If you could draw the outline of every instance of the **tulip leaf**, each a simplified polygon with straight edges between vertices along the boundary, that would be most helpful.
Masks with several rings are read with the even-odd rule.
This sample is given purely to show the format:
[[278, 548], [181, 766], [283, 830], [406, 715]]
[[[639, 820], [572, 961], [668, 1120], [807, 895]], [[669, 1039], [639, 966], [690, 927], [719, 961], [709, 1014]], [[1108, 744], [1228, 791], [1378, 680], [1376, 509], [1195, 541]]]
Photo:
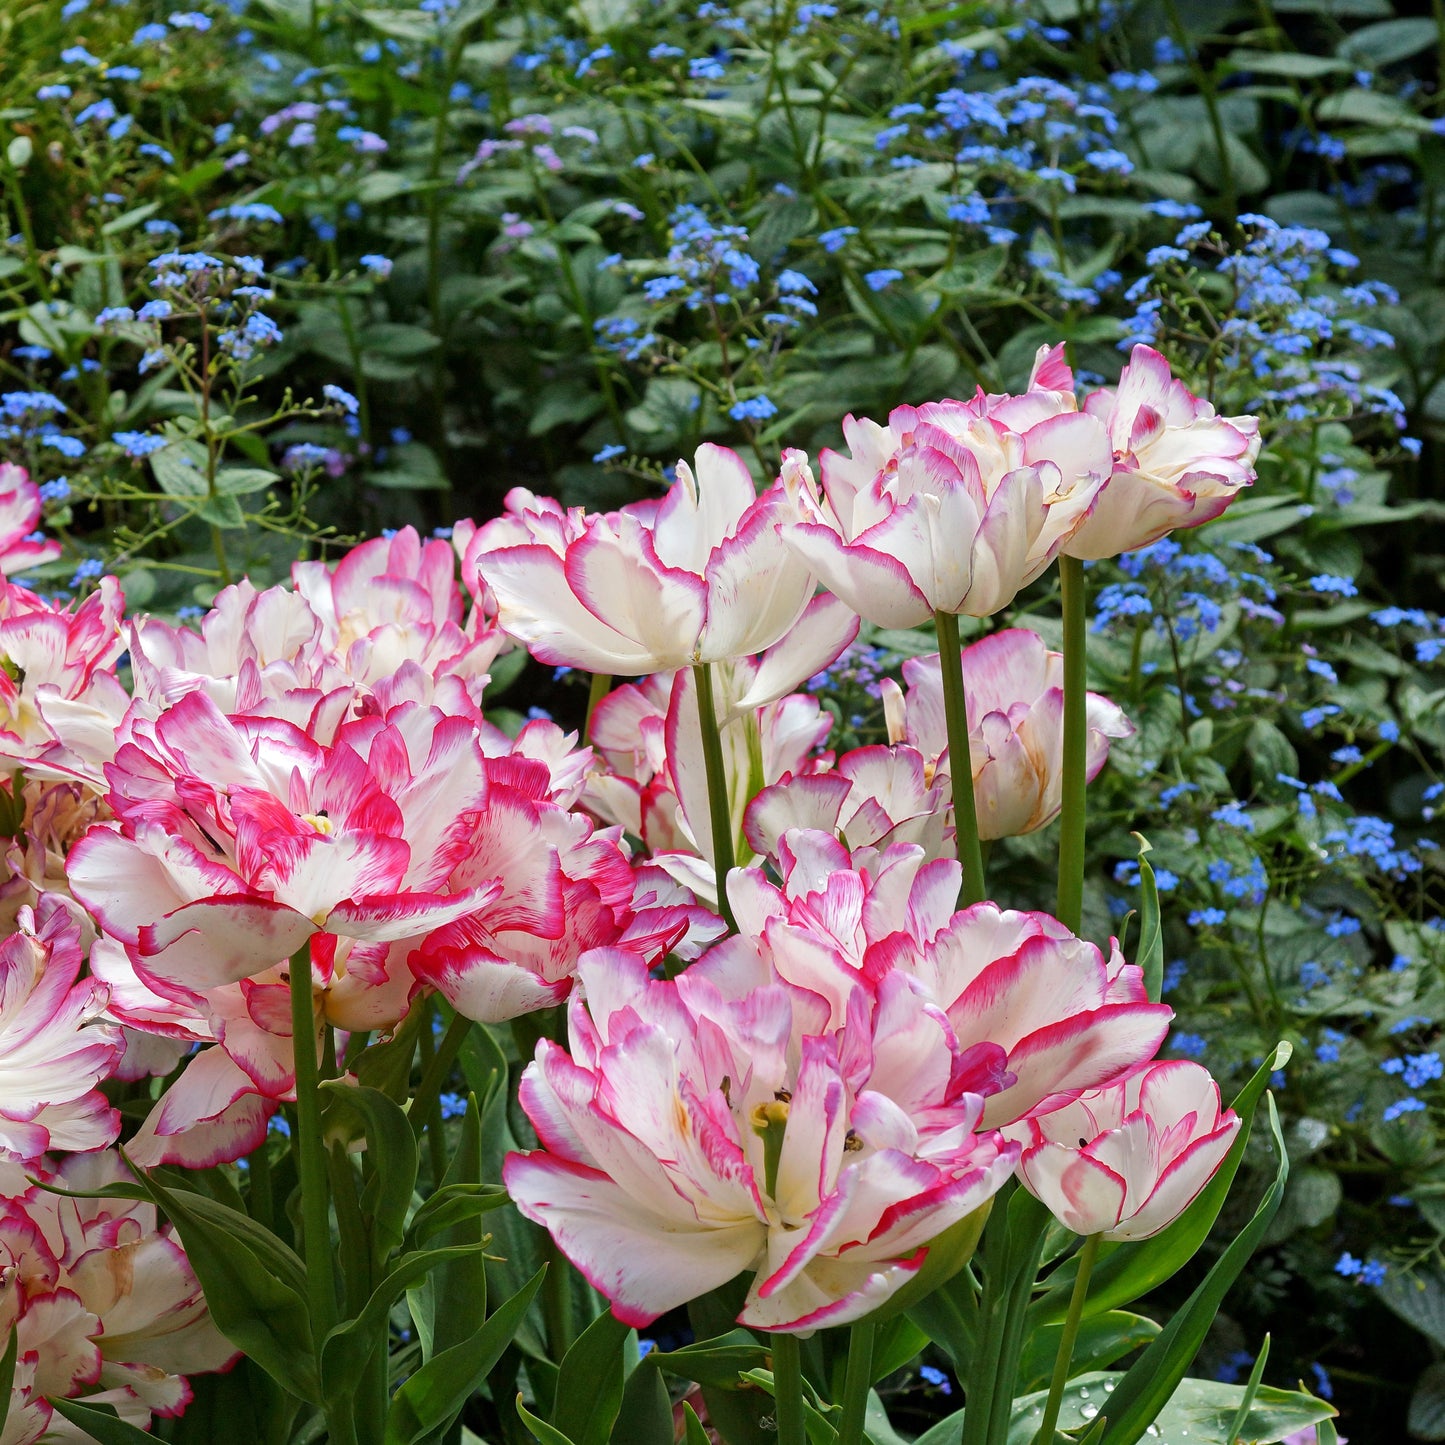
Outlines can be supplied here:
[[367, 1143], [367, 1176], [362, 1195], [362, 1209], [369, 1222], [375, 1260], [380, 1265], [402, 1242], [406, 1216], [412, 1200], [418, 1169], [416, 1142], [406, 1115], [399, 1105], [380, 1090], [329, 1080], [319, 1086], [331, 1106], [358, 1117], [364, 1127]]
[[442, 1246], [473, 1246], [470, 1254], [447, 1263], [408, 1291], [408, 1307], [415, 1324], [425, 1360], [459, 1343], [482, 1325], [485, 1318], [487, 1293], [486, 1262], [481, 1248], [486, 1238], [478, 1215], [507, 1202], [504, 1189], [481, 1183], [481, 1117], [476, 1094], [469, 1094], [457, 1144], [439, 1189], [414, 1216], [407, 1238], [418, 1243], [433, 1238]]
[[1211, 1268], [1207, 1276], [1125, 1375], [1109, 1399], [1109, 1413], [1113, 1422], [1104, 1438], [1106, 1445], [1134, 1445], [1170, 1400], [1208, 1332], [1230, 1287], [1258, 1246], [1279, 1207], [1288, 1180], [1289, 1162], [1272, 1094], [1266, 1096], [1269, 1128], [1278, 1160], [1277, 1172], [1251, 1219]]
[[126, 1160], [139, 1185], [173, 1222], [218, 1329], [289, 1392], [312, 1403], [320, 1404], [320, 1390], [306, 1294], [305, 1266], [295, 1252], [245, 1214], [202, 1195], [173, 1191]]
[[685, 1445], [709, 1445], [709, 1438], [696, 1413], [690, 1403], [684, 1402], [683, 1406], [685, 1429]]
[[915, 1358], [930, 1341], [930, 1334], [905, 1315], [878, 1325], [874, 1346], [870, 1383], [875, 1383], [905, 1366]]
[[674, 1429], [671, 1401], [661, 1372], [643, 1360], [627, 1377], [611, 1438], [619, 1445], [673, 1445]]
[[653, 1352], [647, 1359], [669, 1374], [717, 1389], [734, 1390], [739, 1387], [739, 1376], [747, 1370], [761, 1366], [768, 1358], [768, 1350], [744, 1329], [738, 1328], [716, 1338], [698, 1342], [670, 1352]]
[[937, 1422], [914, 1442], [914, 1445], [956, 1445], [961, 1436], [965, 1411], [959, 1410]]
[[477, 1255], [477, 1247], [471, 1244], [416, 1253], [403, 1257], [376, 1288], [358, 1315], [333, 1329], [323, 1342], [320, 1364], [323, 1391], [329, 1400], [339, 1400], [352, 1389], [375, 1349], [384, 1346], [390, 1311], [403, 1293], [440, 1266]]
[[579, 1445], [606, 1445], [621, 1404], [624, 1386], [623, 1346], [630, 1330], [608, 1310], [597, 1316], [568, 1348], [560, 1367], [551, 1424]]
[[[1191, 1378], [1180, 1380], [1172, 1395], [1150, 1421], [1158, 1432], [1148, 1440], [1187, 1441], [1191, 1445], [1226, 1445], [1233, 1422], [1249, 1387]], [[1327, 1437], [1324, 1427], [1335, 1413], [1330, 1405], [1307, 1393], [1262, 1386], [1256, 1390], [1239, 1437], [1253, 1445], [1274, 1445], [1313, 1425], [1320, 1426], [1322, 1443]], [[1097, 1431], [1099, 1419], [1112, 1415], [1123, 1378], [1115, 1373], [1095, 1372], [1075, 1378], [1065, 1390], [1059, 1424], [1062, 1439], [1074, 1440], [1085, 1426]], [[1041, 1391], [1020, 1397], [1015, 1404], [1006, 1445], [1032, 1445], [1046, 1392]], [[1106, 1442], [1114, 1438], [1113, 1430], [1106, 1424], [1101, 1439]], [[929, 1436], [923, 1436], [915, 1445], [935, 1445]], [[1092, 1433], [1077, 1443], [1094, 1440]]]
[[[1084, 1319], [1073, 1350], [1074, 1373], [1103, 1369], [1158, 1336], [1160, 1325], [1144, 1316], [1124, 1311], [1109, 1311]], [[1063, 1325], [1045, 1325], [1033, 1331], [1026, 1343], [1021, 1359], [1017, 1389], [1022, 1392], [1044, 1387], [1051, 1377], [1063, 1329]]]
[[533, 1415], [525, 1406], [519, 1393], [516, 1402], [517, 1413], [533, 1436], [542, 1445], [576, 1445], [566, 1434]]
[[949, 1356], [956, 1371], [963, 1368], [972, 1355], [978, 1330], [979, 1306], [974, 1286], [967, 1274], [961, 1273], [909, 1309], [908, 1318], [918, 1324]]
[[[1092, 1277], [1085, 1313], [1092, 1314], [1122, 1307], [1163, 1283], [1195, 1256], [1214, 1225], [1245, 1152], [1256, 1107], [1272, 1073], [1286, 1064], [1292, 1049], [1284, 1042], [1264, 1061], [1231, 1104], [1242, 1123], [1223, 1163], [1190, 1206], [1168, 1227], [1147, 1240], [1129, 1244], [1105, 1245]], [[1047, 1291], [1030, 1306], [1029, 1321], [1031, 1331], [1045, 1324], [1061, 1323], [1066, 1314], [1077, 1266], [1076, 1259], [1069, 1259], [1049, 1276]]]
[[435, 1355], [401, 1385], [393, 1397], [385, 1426], [384, 1445], [410, 1445], [446, 1430], [513, 1339], [546, 1273], [545, 1266], [517, 1293], [503, 1303], [476, 1332], [462, 1342]]
[[[837, 1439], [837, 1430], [824, 1413], [817, 1396], [805, 1377], [803, 1383], [804, 1397], [802, 1401], [805, 1429], [809, 1445], [834, 1445]], [[757, 1369], [744, 1372], [743, 1380], [756, 1386], [775, 1398], [773, 1371], [766, 1369]]]
[[419, 1032], [424, 1022], [428, 1021], [428, 1012], [424, 1007], [414, 1006], [389, 1037], [364, 1049], [351, 1069], [362, 1085], [379, 1090], [395, 1102], [403, 1103], [408, 1097]]
[[1142, 834], [1134, 833], [1139, 846], [1138, 863], [1140, 875], [1141, 904], [1140, 909], [1140, 938], [1134, 962], [1142, 969], [1147, 996], [1150, 1002], [1159, 1003], [1162, 995], [1163, 965], [1163, 941], [1158, 894], [1154, 872], [1146, 856], [1152, 848]]
[[1263, 1372], [1269, 1355], [1271, 1336], [1266, 1332], [1261, 1349], [1255, 1362], [1238, 1407], [1231, 1421], [1226, 1437], [1226, 1445], [1238, 1445], [1240, 1435], [1247, 1423], [1253, 1403], [1261, 1385]]
[[49, 1403], [56, 1412], [102, 1445], [155, 1445], [156, 1436], [124, 1420], [109, 1405], [90, 1405], [77, 1400], [60, 1397], [48, 1397]]

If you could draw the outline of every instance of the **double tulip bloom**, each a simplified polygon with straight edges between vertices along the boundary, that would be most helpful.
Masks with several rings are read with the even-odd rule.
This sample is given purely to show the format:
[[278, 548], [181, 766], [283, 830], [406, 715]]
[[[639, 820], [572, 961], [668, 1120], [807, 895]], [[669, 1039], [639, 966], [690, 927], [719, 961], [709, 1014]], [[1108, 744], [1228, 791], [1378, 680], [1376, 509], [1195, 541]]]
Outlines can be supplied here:
[[520, 494], [509, 498], [510, 514], [481, 528], [470, 541], [464, 565], [498, 605], [500, 624], [542, 661], [607, 674], [635, 675], [751, 656], [778, 647], [766, 692], [750, 693], [739, 705], [754, 706], [776, 699], [832, 660], [856, 633], [856, 620], [829, 598], [814, 600], [815, 580], [809, 566], [785, 544], [780, 526], [792, 515], [786, 491], [777, 483], [758, 495], [750, 473], [735, 452], [708, 442], [697, 450], [695, 469], [679, 460], [674, 484], [662, 500], [589, 516]]
[[1141, 1240], [1159, 1232], [1185, 1211], [1223, 1162], [1242, 1122], [1231, 1110], [1222, 1110], [1218, 1086], [1204, 1068], [1188, 1061], [1167, 1061], [1143, 1066], [1102, 1089], [1087, 1091], [1063, 1108], [1025, 1121], [1007, 1132], [1024, 1146], [1017, 1173], [1025, 1186], [1069, 1228], [1082, 1235], [1101, 1234], [1110, 1241]]

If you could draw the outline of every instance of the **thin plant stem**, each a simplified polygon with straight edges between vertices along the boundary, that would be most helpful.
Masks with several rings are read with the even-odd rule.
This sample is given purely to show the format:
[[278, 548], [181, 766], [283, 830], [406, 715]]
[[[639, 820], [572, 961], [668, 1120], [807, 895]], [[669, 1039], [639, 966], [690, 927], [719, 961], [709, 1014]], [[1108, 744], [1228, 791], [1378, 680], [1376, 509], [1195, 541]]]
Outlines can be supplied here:
[[1076, 935], [1081, 927], [1084, 865], [1087, 749], [1086, 672], [1086, 584], [1081, 560], [1064, 556], [1059, 559], [1063, 598], [1064, 712], [1057, 918]]
[[336, 1322], [337, 1311], [330, 1232], [330, 1216], [327, 1163], [320, 1128], [319, 1083], [310, 945], [308, 940], [292, 956], [289, 967], [297, 1118], [297, 1129], [293, 1144], [297, 1157], [309, 1310], [314, 1340], [321, 1341]]
[[938, 643], [955, 818], [956, 849], [963, 871], [960, 905], [967, 907], [982, 901], [986, 895], [983, 861], [978, 832], [962, 671], [958, 620], [955, 615], [939, 611], [934, 614]]
[[613, 678], [605, 674], [592, 674], [581, 742], [585, 743], [590, 735], [593, 717], [596, 709], [600, 702], [607, 697], [611, 689]]
[[738, 930], [727, 895], [727, 878], [734, 865], [734, 854], [731, 815], [728, 797], [727, 781], [710, 667], [708, 663], [696, 663], [692, 669], [697, 688], [701, 735], [709, 800], [709, 810], [717, 885], [719, 910], [731, 934]]
[[848, 1354], [842, 1402], [842, 1419], [838, 1430], [837, 1445], [864, 1445], [867, 1403], [872, 1380], [872, 1371], [875, 1343], [876, 1326], [870, 1319], [853, 1324], [850, 1332]]
[[806, 1445], [807, 1440], [803, 1404], [801, 1353], [798, 1338], [790, 1333], [783, 1332], [772, 1335], [772, 1347], [775, 1411], [778, 1445]]
[[1067, 1384], [1091, 1274], [1103, 1236], [1101, 1232], [1086, 1237], [1079, 1254], [1076, 1278], [1060, 1340], [1044, 1416], [1033, 1445], [1052, 1445], [1062, 1403], [1063, 1392]]
[[570, 1265], [548, 1233], [542, 1240], [542, 1253], [548, 1268], [541, 1287], [543, 1320], [550, 1354], [554, 1360], [561, 1361], [572, 1343], [573, 1329], [573, 1314]]

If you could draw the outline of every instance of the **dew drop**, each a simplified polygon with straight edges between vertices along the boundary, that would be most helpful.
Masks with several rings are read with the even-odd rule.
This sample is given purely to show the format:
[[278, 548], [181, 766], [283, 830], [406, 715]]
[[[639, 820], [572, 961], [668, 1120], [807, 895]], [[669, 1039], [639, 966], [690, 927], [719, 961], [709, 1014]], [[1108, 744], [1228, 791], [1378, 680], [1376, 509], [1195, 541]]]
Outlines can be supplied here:
[[1160, 1435], [1160, 1431], [1156, 1425], [1151, 1424], [1146, 1429], [1146, 1435], [1152, 1437], [1158, 1438]]
[[1080, 1412], [1084, 1419], [1091, 1420], [1099, 1414], [1098, 1407], [1092, 1404], [1087, 1404], [1082, 1407]]
[[1104, 1390], [1106, 1394], [1112, 1393], [1116, 1387], [1116, 1383], [1113, 1381], [1107, 1381], [1104, 1386]]

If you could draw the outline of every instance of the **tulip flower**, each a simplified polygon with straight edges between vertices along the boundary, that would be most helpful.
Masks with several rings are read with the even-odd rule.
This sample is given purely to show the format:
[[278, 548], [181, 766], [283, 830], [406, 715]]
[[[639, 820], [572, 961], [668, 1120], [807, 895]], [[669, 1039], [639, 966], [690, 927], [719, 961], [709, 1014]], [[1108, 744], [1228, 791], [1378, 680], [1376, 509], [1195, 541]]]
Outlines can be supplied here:
[[1102, 1234], [1106, 1240], [1140, 1240], [1162, 1231], [1190, 1205], [1222, 1163], [1241, 1124], [1232, 1110], [1222, 1111], [1218, 1086], [1204, 1068], [1187, 1060], [1146, 1064], [1102, 1089], [1088, 1091], [1060, 1109], [1028, 1118], [1006, 1131], [1024, 1146], [1017, 1171], [1023, 1184], [1069, 1228], [1082, 1235]]
[[95, 826], [71, 852], [68, 868], [72, 891], [107, 933], [123, 942], [152, 982], [197, 992], [265, 972], [319, 933], [378, 944], [416, 938], [491, 901], [498, 887], [450, 892], [447, 879], [469, 843], [473, 811], [484, 805], [486, 784], [473, 724], [414, 705], [348, 724], [329, 747], [282, 719], [224, 715], [204, 692], [192, 692], [151, 724], [138, 716], [107, 772], [116, 824]]
[[827, 1005], [830, 1028], [842, 1026], [852, 990], [892, 971], [908, 974], [921, 994], [942, 1010], [969, 1062], [968, 1087], [986, 1096], [982, 1123], [992, 1128], [1056, 1104], [1152, 1057], [1165, 1037], [1172, 1011], [1147, 999], [1140, 968], [1126, 963], [1114, 944], [1108, 957], [1045, 914], [1011, 911], [986, 902], [954, 912], [961, 866], [951, 859], [928, 860], [922, 848], [903, 844], [848, 852], [831, 834], [802, 830], [784, 835], [779, 846], [780, 887], [755, 870], [738, 870], [729, 882], [739, 935], [720, 944], [688, 971], [705, 976], [717, 972], [738, 981], [773, 977]]
[[81, 930], [70, 900], [44, 893], [35, 908], [21, 907], [14, 931], [0, 943], [0, 1157], [31, 1161], [50, 1149], [91, 1150], [110, 1144], [119, 1132], [119, 1116], [96, 1087], [109, 1074], [125, 1048], [118, 1028], [100, 1021], [108, 999], [104, 984], [78, 978], [82, 965]]
[[1113, 470], [1087, 513], [1062, 546], [1068, 556], [1085, 559], [1109, 557], [1148, 545], [1176, 529], [1197, 526], [1219, 516], [1244, 487], [1251, 485], [1261, 440], [1256, 416], [1219, 417], [1210, 403], [1192, 394], [1182, 382], [1172, 377], [1166, 358], [1147, 346], [1137, 345], [1115, 388], [1096, 391], [1085, 399], [1083, 413], [1105, 427], [1113, 457]]
[[42, 517], [42, 503], [38, 488], [24, 468], [12, 462], [0, 461], [0, 573], [7, 576], [55, 560], [63, 551], [59, 542], [37, 537], [36, 530]]
[[[4, 1435], [5, 1445], [32, 1445], [42, 1439], [85, 1439], [55, 1411], [46, 1397], [80, 1397], [88, 1404], [112, 1408], [132, 1427], [147, 1428], [153, 1415], [172, 1417], [182, 1414], [193, 1396], [186, 1376], [228, 1368], [239, 1355], [212, 1323], [198, 1282], [170, 1226], [159, 1226], [153, 1205], [120, 1198], [73, 1198], [51, 1193], [32, 1184], [17, 1166], [0, 1163], [0, 1276], [6, 1285], [0, 1299], [0, 1333], [17, 1335], [17, 1359]], [[56, 1189], [90, 1193], [131, 1179], [114, 1152], [73, 1155], [54, 1169], [43, 1161], [29, 1171]]]
[[[989, 840], [1031, 832], [1049, 823], [1060, 814], [1062, 778], [1063, 654], [1049, 650], [1037, 634], [1027, 629], [1005, 629], [962, 649], [961, 656], [972, 774], [980, 839]], [[909, 687], [902, 710], [905, 738], [932, 766], [949, 772], [943, 690], [939, 656], [906, 659], [902, 672]], [[1134, 729], [1120, 708], [1102, 695], [1088, 693], [1086, 778], [1092, 781], [1107, 761], [1111, 741], [1132, 736]]]
[[[758, 496], [747, 468], [733, 451], [707, 442], [696, 453], [696, 471], [680, 460], [673, 487], [662, 501], [593, 516], [563, 513], [556, 505], [519, 506], [508, 516], [479, 529], [470, 542], [464, 566], [497, 600], [500, 624], [544, 662], [580, 667], [602, 674], [636, 675], [749, 656], [770, 648], [798, 628], [816, 587], [810, 570], [779, 537], [779, 526], [792, 511], [782, 486], [774, 485]], [[837, 650], [817, 652], [818, 625], [799, 632], [797, 663], [778, 682], [778, 697], [837, 655], [851, 638], [829, 629], [825, 637]]]
[[579, 965], [587, 1002], [575, 995], [569, 1010], [569, 1052], [544, 1038], [523, 1076], [519, 1096], [543, 1149], [507, 1157], [503, 1180], [522, 1214], [543, 1225], [624, 1322], [640, 1326], [746, 1271], [754, 1276], [739, 1322], [763, 1330], [803, 1332], [860, 1318], [878, 1308], [919, 1271], [931, 1242], [990, 1198], [1014, 1163], [1013, 1147], [977, 1127], [982, 1101], [955, 1086], [956, 1049], [943, 1019], [898, 975], [873, 998], [858, 990], [849, 1009], [847, 1034], [817, 1028], [826, 1015], [772, 980], [738, 996], [690, 969], [673, 982], [653, 982], [643, 959], [613, 950], [597, 950]]

